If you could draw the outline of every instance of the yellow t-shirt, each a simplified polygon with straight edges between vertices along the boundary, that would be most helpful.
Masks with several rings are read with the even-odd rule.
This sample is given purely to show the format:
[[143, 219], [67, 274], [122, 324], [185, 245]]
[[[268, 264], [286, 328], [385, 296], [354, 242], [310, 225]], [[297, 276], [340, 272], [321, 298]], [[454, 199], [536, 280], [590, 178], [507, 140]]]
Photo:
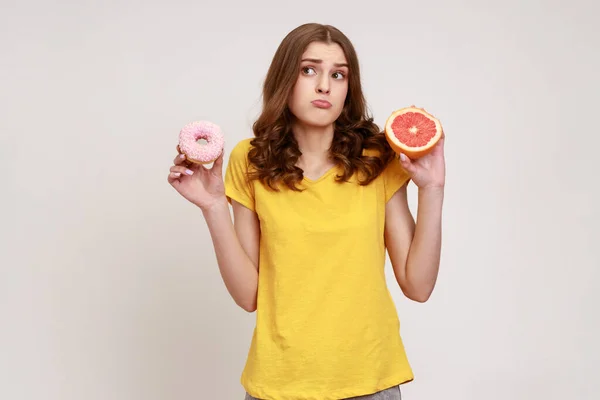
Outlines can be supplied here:
[[386, 253], [384, 239], [385, 203], [410, 178], [397, 160], [392, 162], [378, 178], [367, 186], [360, 186], [354, 178], [350, 183], [335, 183], [336, 166], [316, 180], [303, 179], [304, 192], [295, 192], [283, 186], [278, 193], [256, 181], [248, 182], [246, 175], [248, 168], [247, 156], [251, 138], [239, 142], [232, 150], [225, 174], [226, 195], [258, 214], [261, 229], [256, 324], [241, 382], [248, 393], [258, 399], [295, 400], [333, 400], [369, 394], [412, 380], [413, 376], [399, 331], [400, 325], [395, 305], [387, 287], [384, 270]]

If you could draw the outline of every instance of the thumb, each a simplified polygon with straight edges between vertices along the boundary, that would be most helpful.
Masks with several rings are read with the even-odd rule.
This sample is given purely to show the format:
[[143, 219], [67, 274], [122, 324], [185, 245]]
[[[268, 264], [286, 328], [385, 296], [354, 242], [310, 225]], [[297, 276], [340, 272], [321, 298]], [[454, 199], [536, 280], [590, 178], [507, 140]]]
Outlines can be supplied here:
[[220, 176], [222, 176], [223, 162], [223, 160], [225, 151], [224, 148], [220, 155], [214, 162], [212, 168], [210, 169], [215, 171], [214, 172]]
[[416, 170], [415, 166], [412, 162], [409, 157], [402, 153], [400, 153], [400, 162], [402, 166], [409, 174], [413, 174]]

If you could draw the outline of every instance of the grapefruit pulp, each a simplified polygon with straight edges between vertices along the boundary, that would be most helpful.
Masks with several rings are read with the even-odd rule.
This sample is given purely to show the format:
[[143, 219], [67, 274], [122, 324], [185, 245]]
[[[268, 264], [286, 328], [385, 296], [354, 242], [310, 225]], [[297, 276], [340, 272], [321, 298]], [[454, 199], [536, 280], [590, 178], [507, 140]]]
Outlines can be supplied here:
[[386, 121], [384, 130], [387, 141], [397, 154], [402, 153], [412, 159], [417, 159], [431, 152], [443, 134], [442, 126], [439, 120], [423, 109], [412, 105], [412, 106], [399, 109], [393, 112]]

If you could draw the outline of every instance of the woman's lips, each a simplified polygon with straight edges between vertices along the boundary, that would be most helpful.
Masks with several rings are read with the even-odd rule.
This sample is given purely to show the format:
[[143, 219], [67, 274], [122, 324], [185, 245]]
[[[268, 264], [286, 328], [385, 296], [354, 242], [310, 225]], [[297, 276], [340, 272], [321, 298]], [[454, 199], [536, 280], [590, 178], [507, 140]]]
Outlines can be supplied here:
[[319, 108], [322, 108], [326, 109], [331, 107], [332, 105], [332, 104], [325, 100], [316, 100], [312, 101], [312, 104]]

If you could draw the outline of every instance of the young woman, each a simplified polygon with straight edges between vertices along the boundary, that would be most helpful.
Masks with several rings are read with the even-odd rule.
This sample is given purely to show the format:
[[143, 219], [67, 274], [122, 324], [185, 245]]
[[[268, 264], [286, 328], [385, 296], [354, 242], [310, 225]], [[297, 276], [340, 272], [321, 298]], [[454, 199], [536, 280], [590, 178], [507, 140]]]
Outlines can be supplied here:
[[[417, 160], [395, 155], [378, 127], [368, 115], [362, 90], [357, 56], [349, 38], [331, 25], [305, 24], [288, 33], [277, 50], [263, 85], [263, 112], [253, 126], [254, 138], [239, 141], [232, 150], [224, 179], [222, 178], [223, 155], [209, 168], [187, 165], [177, 155], [167, 180], [182, 196], [200, 208], [208, 225], [222, 278], [234, 301], [247, 312], [256, 311], [256, 325], [241, 381], [249, 399], [299, 400], [304, 399], [400, 399], [399, 385], [414, 379], [399, 332], [400, 326], [396, 308], [386, 285], [384, 266], [387, 249], [399, 287], [409, 299], [425, 302], [434, 289], [440, 260], [442, 207], [445, 181], [443, 138], [431, 154]], [[410, 179], [418, 188], [417, 224], [407, 206], [407, 185]], [[235, 224], [230, 217], [229, 204], [233, 210]]]

